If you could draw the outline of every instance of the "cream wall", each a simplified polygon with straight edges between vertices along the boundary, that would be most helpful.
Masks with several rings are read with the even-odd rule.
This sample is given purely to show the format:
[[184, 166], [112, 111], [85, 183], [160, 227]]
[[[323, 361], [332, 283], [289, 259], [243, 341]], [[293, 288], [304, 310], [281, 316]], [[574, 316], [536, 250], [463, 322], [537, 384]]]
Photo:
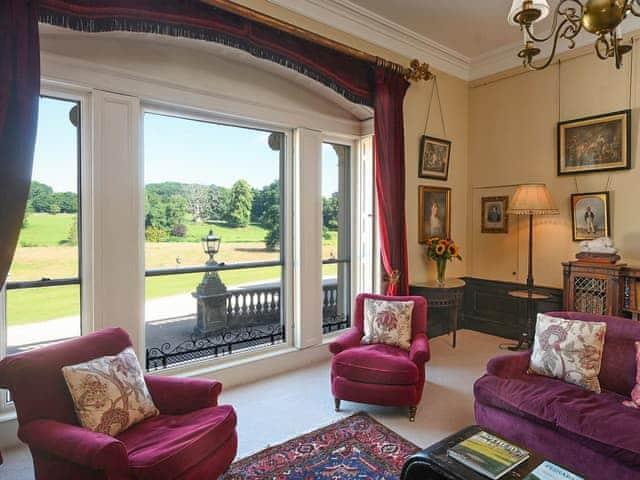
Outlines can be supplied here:
[[[537, 285], [562, 287], [561, 261], [573, 259], [579, 244], [572, 241], [570, 198], [571, 193], [603, 191], [608, 185], [611, 192], [611, 209], [613, 239], [625, 262], [640, 262], [640, 226], [637, 208], [640, 191], [640, 170], [636, 169], [638, 148], [637, 119], [632, 122], [632, 171], [558, 177], [556, 173], [556, 126], [558, 121], [605, 113], [629, 108], [630, 92], [632, 96], [633, 117], [637, 115], [639, 58], [627, 58], [623, 71], [617, 71], [612, 61], [602, 62], [590, 51], [566, 59], [544, 71], [513, 74], [474, 83], [470, 86], [469, 137], [470, 152], [469, 161], [469, 240], [471, 255], [468, 272], [471, 276], [496, 280], [525, 282], [527, 273], [528, 232], [526, 219], [511, 218], [509, 234], [480, 234], [480, 197], [512, 194], [516, 187], [510, 185], [528, 182], [542, 182], [547, 183], [561, 215], [538, 218], [535, 223], [534, 274]], [[630, 85], [633, 61], [633, 81]]]
[[[468, 117], [469, 95], [468, 82], [437, 71], [433, 72], [437, 74], [446, 126], [447, 138], [453, 142], [451, 163], [448, 181], [426, 180], [417, 178], [420, 139], [424, 132], [427, 106], [433, 82], [425, 82], [413, 83], [409, 89], [404, 103], [405, 115], [406, 189], [406, 207], [409, 262], [409, 282], [419, 282], [428, 279], [435, 279], [435, 267], [432, 261], [427, 260], [418, 241], [418, 185], [432, 185], [452, 188], [452, 237], [461, 245], [464, 261], [452, 263], [448, 271], [448, 276], [461, 276], [467, 274], [469, 254], [466, 207], [468, 194], [468, 134], [469, 126]], [[236, 2], [335, 40], [350, 46], [407, 66], [412, 59], [390, 51], [338, 30], [262, 0], [237, 0]], [[434, 98], [429, 125], [428, 134], [436, 136], [443, 136], [437, 104]]]

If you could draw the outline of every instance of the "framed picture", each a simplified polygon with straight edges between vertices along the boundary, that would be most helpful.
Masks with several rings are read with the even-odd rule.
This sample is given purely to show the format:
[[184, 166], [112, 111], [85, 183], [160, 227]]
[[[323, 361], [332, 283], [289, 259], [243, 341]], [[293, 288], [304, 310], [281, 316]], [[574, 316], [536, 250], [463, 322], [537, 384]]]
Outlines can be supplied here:
[[508, 196], [500, 196], [496, 197], [482, 197], [482, 222], [481, 229], [482, 233], [508, 233], [508, 217], [507, 213], [509, 198]]
[[571, 199], [572, 206], [573, 230], [573, 240], [578, 241], [589, 240], [610, 235], [609, 192], [598, 192], [594, 193], [572, 194]]
[[418, 176], [421, 178], [426, 178], [442, 180], [447, 180], [448, 176], [451, 147], [451, 141], [423, 135], [421, 144]]
[[617, 112], [562, 122], [558, 123], [558, 175], [562, 175], [605, 171], [627, 169], [631, 169], [631, 110], [625, 110]]
[[432, 237], [450, 238], [451, 228], [451, 189], [447, 188], [424, 186], [419, 186], [419, 217], [418, 221], [419, 229], [419, 243], [425, 243]]

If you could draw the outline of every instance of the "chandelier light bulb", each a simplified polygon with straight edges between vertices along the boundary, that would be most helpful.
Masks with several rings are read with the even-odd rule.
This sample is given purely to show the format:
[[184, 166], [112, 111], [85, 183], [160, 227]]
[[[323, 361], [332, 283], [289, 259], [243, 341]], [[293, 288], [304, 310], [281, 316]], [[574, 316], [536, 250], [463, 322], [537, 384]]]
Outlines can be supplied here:
[[547, 0], [513, 0], [513, 2], [507, 18], [508, 24], [512, 26], [519, 26], [519, 23], [513, 20], [517, 13], [521, 12], [524, 8], [526, 3], [528, 4], [527, 8], [537, 9], [542, 13], [535, 21], [537, 22], [542, 20], [548, 16], [550, 12], [550, 8]]

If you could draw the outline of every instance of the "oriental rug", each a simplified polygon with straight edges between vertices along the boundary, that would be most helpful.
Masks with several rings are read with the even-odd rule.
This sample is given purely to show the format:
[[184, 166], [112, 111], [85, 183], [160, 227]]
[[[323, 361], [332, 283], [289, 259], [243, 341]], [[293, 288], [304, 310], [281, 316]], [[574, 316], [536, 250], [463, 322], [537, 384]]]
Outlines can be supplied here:
[[384, 426], [365, 413], [358, 413], [336, 423], [269, 448], [234, 463], [222, 478], [224, 480], [264, 480], [268, 479], [287, 480], [398, 480], [405, 459], [418, 451], [418, 447]]

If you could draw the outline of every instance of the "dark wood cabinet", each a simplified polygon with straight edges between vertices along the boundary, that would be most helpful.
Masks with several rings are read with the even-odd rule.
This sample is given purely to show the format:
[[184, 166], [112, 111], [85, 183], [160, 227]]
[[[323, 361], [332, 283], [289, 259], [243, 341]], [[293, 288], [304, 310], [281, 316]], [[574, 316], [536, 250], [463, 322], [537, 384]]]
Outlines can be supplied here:
[[638, 287], [640, 283], [640, 269], [621, 264], [616, 265], [592, 263], [580, 261], [563, 262], [564, 285], [563, 298], [564, 310], [606, 315], [620, 316], [631, 315], [636, 319], [638, 312]]

